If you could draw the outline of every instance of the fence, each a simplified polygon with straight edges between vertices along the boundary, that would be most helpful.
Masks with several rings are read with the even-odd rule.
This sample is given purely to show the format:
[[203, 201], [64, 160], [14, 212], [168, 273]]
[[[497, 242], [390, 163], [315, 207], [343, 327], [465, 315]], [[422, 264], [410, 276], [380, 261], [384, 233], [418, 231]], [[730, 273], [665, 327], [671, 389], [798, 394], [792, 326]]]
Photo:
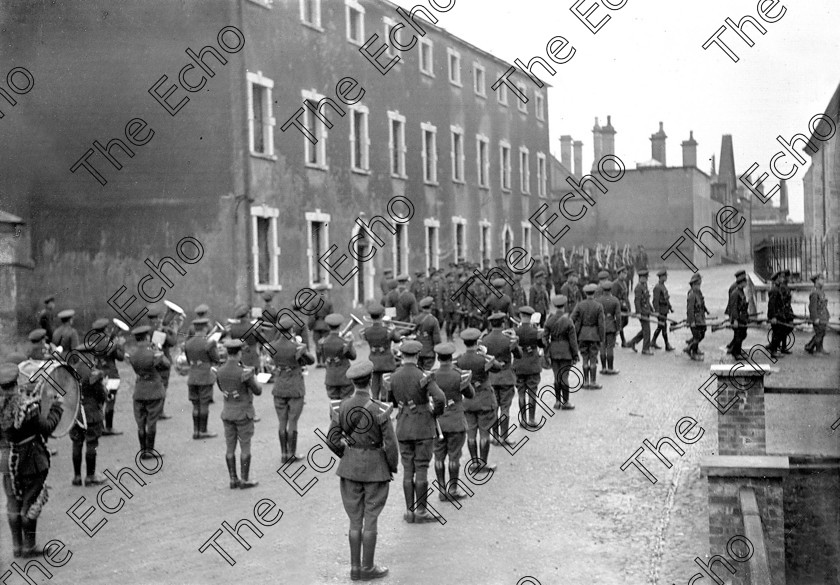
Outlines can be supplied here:
[[756, 245], [754, 256], [754, 271], [763, 278], [768, 279], [775, 272], [782, 269], [791, 270], [793, 281], [806, 281], [813, 275], [819, 273], [826, 275], [826, 282], [837, 282], [840, 278], [840, 234], [831, 234], [823, 238], [818, 236], [808, 237], [772, 237]]

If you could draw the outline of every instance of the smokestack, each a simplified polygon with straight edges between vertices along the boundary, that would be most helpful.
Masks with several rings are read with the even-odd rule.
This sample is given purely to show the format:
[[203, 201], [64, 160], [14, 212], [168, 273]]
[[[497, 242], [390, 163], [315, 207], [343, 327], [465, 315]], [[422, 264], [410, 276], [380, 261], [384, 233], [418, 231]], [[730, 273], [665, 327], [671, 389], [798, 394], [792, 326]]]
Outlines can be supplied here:
[[697, 147], [698, 143], [693, 139], [693, 131], [690, 131], [690, 136], [688, 140], [681, 143], [683, 156], [683, 167], [697, 167]]
[[572, 170], [572, 144], [573, 138], [567, 134], [560, 137], [561, 149], [561, 164], [571, 172]]
[[667, 136], [664, 131], [663, 126], [663, 122], [659, 121], [659, 131], [650, 137], [652, 150], [652, 158], [663, 164], [663, 166], [667, 166], [666, 161], [666, 142]]
[[579, 179], [583, 176], [582, 155], [583, 144], [582, 141], [576, 141], [573, 143], [574, 153], [574, 166], [573, 173], [575, 177]]
[[783, 178], [780, 182], [780, 192], [779, 205], [780, 213], [782, 221], [787, 222], [788, 218], [789, 211], [788, 196], [788, 192], [786, 182]]
[[[601, 133], [602, 135], [602, 152], [601, 156], [614, 155], [615, 153], [615, 136], [616, 132], [611, 123], [611, 116], [607, 115], [607, 122], [606, 126], [602, 127]], [[611, 161], [605, 163], [604, 168], [607, 170], [611, 171], [615, 170], [615, 163]]]
[[598, 163], [602, 157], [603, 148], [601, 131], [602, 130], [597, 117], [596, 116], [594, 126], [592, 130], [593, 134], [593, 148], [594, 158], [592, 168], [593, 170], [597, 169]]

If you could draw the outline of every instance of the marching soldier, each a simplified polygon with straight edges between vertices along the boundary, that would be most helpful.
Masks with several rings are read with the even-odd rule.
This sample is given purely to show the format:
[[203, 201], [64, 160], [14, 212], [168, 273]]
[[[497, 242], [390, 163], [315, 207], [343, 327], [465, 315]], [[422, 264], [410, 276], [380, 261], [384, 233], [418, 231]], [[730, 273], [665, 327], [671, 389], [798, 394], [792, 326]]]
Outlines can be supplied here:
[[539, 325], [541, 328], [544, 324], [549, 310], [550, 302], [549, 294], [545, 286], [545, 272], [541, 270], [535, 274], [535, 282], [529, 292], [529, 301], [528, 305], [532, 307], [535, 312], [540, 312], [540, 321]]
[[417, 299], [422, 299], [429, 296], [429, 288], [425, 279], [426, 276], [424, 271], [415, 271], [415, 280], [410, 284], [409, 290], [415, 297]]
[[[730, 299], [735, 289], [737, 288], [739, 279], [742, 277], [746, 278], [746, 271], [742, 269], [735, 273], [735, 280], [729, 287], [727, 295], [727, 299]], [[723, 313], [729, 317], [729, 304], [727, 301], [727, 306]], [[731, 342], [726, 345], [727, 354], [731, 348]]]
[[730, 295], [727, 310], [733, 332], [733, 338], [728, 346], [729, 352], [735, 359], [739, 359], [743, 357], [742, 344], [747, 336], [747, 328], [749, 321], [749, 306], [744, 292], [747, 282], [746, 274], [737, 277], [736, 283], [736, 287]]
[[439, 321], [430, 313], [434, 302], [432, 297], [428, 296], [420, 301], [419, 305], [421, 312], [415, 317], [413, 322], [418, 326], [415, 331], [417, 340], [422, 344], [423, 348], [419, 354], [418, 359], [418, 365], [422, 370], [427, 371], [431, 370], [434, 365], [435, 357], [434, 346], [441, 342]]
[[[230, 489], [255, 487], [259, 482], [250, 479], [251, 449], [251, 442], [254, 432], [255, 413], [253, 405], [253, 397], [263, 394], [261, 386], [256, 380], [254, 368], [242, 364], [241, 351], [247, 344], [240, 339], [234, 338], [225, 340], [224, 345], [229, 358], [217, 370], [217, 382], [224, 399], [221, 417], [223, 422], [226, 447], [225, 459], [230, 479]], [[238, 441], [240, 448], [240, 462], [242, 479], [238, 479], [236, 467], [236, 447]]]
[[80, 339], [78, 331], [73, 327], [75, 311], [71, 309], [67, 309], [59, 312], [58, 314], [61, 324], [53, 333], [52, 342], [55, 346], [62, 348], [60, 355], [63, 359], [73, 350], [77, 348], [80, 343]]
[[393, 374], [390, 379], [390, 389], [393, 399], [393, 404], [399, 408], [396, 420], [396, 436], [399, 442], [400, 454], [404, 470], [403, 487], [406, 506], [404, 520], [410, 524], [436, 521], [428, 510], [426, 504], [428, 485], [428, 468], [432, 455], [433, 441], [436, 436], [435, 417], [442, 414], [446, 401], [445, 396], [429, 373], [422, 371], [417, 364], [417, 356], [422, 349], [422, 343], [412, 340], [405, 340], [399, 348], [403, 356], [403, 364]]
[[461, 304], [457, 297], [452, 296], [457, 289], [454, 273], [450, 272], [446, 276], [447, 283], [445, 287], [446, 293], [443, 302], [444, 317], [446, 322], [446, 331], [447, 339], [451, 341], [456, 330], [460, 328], [461, 322]]
[[375, 400], [390, 401], [385, 395], [382, 384], [383, 374], [395, 371], [396, 367], [392, 346], [392, 342], [399, 342], [402, 336], [394, 327], [386, 327], [381, 320], [385, 309], [379, 304], [373, 304], [368, 309], [372, 323], [363, 330], [360, 335], [368, 343], [370, 350], [370, 360], [373, 364], [373, 369], [371, 377], [371, 396]]
[[50, 360], [50, 347], [47, 342], [47, 331], [42, 328], [36, 328], [28, 334], [28, 338], [30, 345], [25, 356], [29, 359], [41, 361]]
[[809, 317], [812, 323], [814, 334], [805, 347], [806, 352], [812, 354], [816, 352], [827, 355], [831, 353], [824, 349], [823, 342], [827, 327], [828, 320], [830, 318], [826, 296], [823, 289], [824, 281], [822, 274], [813, 275], [811, 279], [814, 284], [814, 289], [809, 296]]
[[398, 283], [395, 279], [387, 280], [386, 287], [387, 291], [382, 300], [382, 305], [386, 308], [396, 308], [399, 298], [400, 292], [398, 289]]
[[567, 300], [564, 295], [554, 295], [552, 301], [557, 310], [548, 318], [543, 335], [543, 342], [550, 360], [554, 377], [554, 391], [556, 399], [554, 409], [572, 410], [576, 407], [569, 402], [569, 389], [568, 375], [573, 365], [579, 358], [579, 351], [575, 326], [570, 317], [565, 311]]
[[[116, 398], [120, 382], [119, 372], [115, 361], [125, 360], [124, 341], [121, 335], [117, 335], [114, 325], [107, 318], [102, 318], [95, 321], [92, 325], [92, 330], [100, 332], [103, 336], [107, 336], [107, 345], [96, 353], [97, 359], [97, 368], [104, 372], [104, 382], [107, 392], [107, 398], [105, 404], [105, 408], [103, 436], [112, 436], [124, 434], [120, 431], [114, 430], [113, 426]], [[102, 347], [100, 342], [105, 339], [101, 337], [96, 342], [97, 347]]]
[[350, 549], [351, 565], [350, 580], [371, 580], [387, 576], [388, 568], [375, 565], [374, 561], [378, 530], [378, 518], [388, 498], [390, 481], [398, 469], [398, 455], [397, 438], [390, 420], [392, 407], [371, 397], [369, 391], [373, 365], [370, 361], [363, 361], [350, 367], [346, 374], [355, 387], [355, 393], [341, 403], [340, 407], [334, 411], [328, 435], [330, 447], [341, 459], [336, 472], [340, 478], [340, 490], [343, 504], [350, 521], [348, 537]]
[[280, 332], [275, 340], [269, 344], [269, 352], [272, 356], [275, 368], [274, 373], [274, 387], [272, 392], [279, 425], [278, 435], [281, 447], [282, 463], [297, 460], [296, 449], [298, 432], [297, 425], [304, 405], [305, 385], [301, 367], [315, 363], [315, 359], [308, 351], [306, 346], [288, 339], [283, 332], [289, 332], [294, 323], [290, 316], [284, 315], [279, 318], [277, 326]]
[[638, 251], [635, 260], [635, 265], [636, 271], [640, 276], [642, 271], [648, 271], [648, 256], [645, 249], [644, 245], [638, 245]]
[[215, 342], [207, 339], [206, 334], [208, 320], [202, 317], [194, 320], [192, 324], [196, 334], [186, 341], [184, 351], [190, 366], [187, 382], [189, 399], [193, 406], [192, 414], [194, 427], [193, 436], [194, 440], [217, 437], [217, 433], [208, 433], [207, 428], [209, 413], [209, 405], [212, 401], [213, 387], [216, 381], [216, 375], [212, 367], [220, 365], [220, 359]]
[[560, 295], [567, 297], [566, 309], [567, 313], [571, 314], [577, 304], [581, 299], [581, 292], [578, 283], [578, 273], [573, 269], [568, 269], [566, 272], [566, 281], [561, 290]]
[[396, 321], [411, 322], [412, 318], [418, 313], [418, 307], [416, 298], [407, 288], [407, 282], [410, 280], [408, 274], [401, 274], [398, 278], [398, 297], [395, 305], [396, 309]]
[[490, 332], [484, 337], [483, 342], [487, 351], [487, 355], [491, 356], [503, 366], [499, 372], [491, 372], [488, 380], [494, 392], [499, 412], [491, 440], [495, 444], [500, 445], [508, 435], [510, 410], [515, 392], [516, 377], [511, 368], [513, 357], [521, 357], [517, 339], [512, 335], [505, 334], [503, 327], [508, 314], [501, 312], [496, 312], [490, 315]]
[[524, 428], [535, 428], [534, 422], [537, 394], [541, 372], [539, 349], [543, 344], [538, 329], [529, 322], [534, 311], [532, 307], [526, 305], [519, 308], [521, 324], [515, 331], [521, 351], [521, 356], [513, 361], [513, 370], [516, 375], [516, 385], [518, 393], [519, 415], [519, 420]]
[[605, 321], [605, 339], [600, 351], [600, 357], [602, 369], [602, 373], [606, 375], [615, 375], [619, 373], [614, 367], [614, 350], [616, 343], [616, 336], [622, 319], [620, 301], [610, 293], [614, 284], [608, 280], [603, 280], [600, 285], [602, 293], [597, 299], [604, 309]]
[[[172, 417], [165, 412], [165, 399], [170, 377], [172, 360], [170, 352], [171, 348], [177, 346], [178, 342], [177, 331], [170, 325], [163, 324], [163, 316], [159, 307], [150, 307], [147, 316], [150, 321], [150, 325], [152, 332], [157, 331], [164, 333], [165, 337], [161, 345], [161, 350], [163, 354], [170, 366], [159, 372], [164, 386], [164, 399], [159, 419], [162, 420], [167, 420]], [[210, 312], [208, 307], [200, 305], [196, 309], [197, 315], [200, 308], [203, 313]]]
[[[187, 336], [188, 339], [198, 334], [195, 326], [196, 320], [205, 319], [208, 324], [210, 320], [209, 315], [210, 309], [208, 305], [201, 303], [194, 310], [196, 317], [190, 324], [188, 329]], [[166, 358], [171, 359], [168, 353]], [[159, 313], [155, 315], [155, 317], [159, 316]], [[269, 300], [269, 307], [270, 305], [270, 298]]]
[[87, 474], [84, 481], [84, 486], [99, 485], [105, 482], [105, 478], [96, 472], [96, 463], [98, 443], [103, 430], [103, 410], [107, 397], [107, 391], [104, 384], [104, 373], [99, 369], [90, 367], [96, 360], [94, 355], [97, 345], [95, 341], [89, 339], [80, 348], [82, 353], [87, 354], [88, 360], [81, 359], [73, 366], [79, 376], [81, 404], [86, 429], [75, 422], [69, 433], [72, 444], [72, 460], [74, 471], [73, 486], [82, 486], [81, 470], [83, 446], [85, 449], [85, 461]]
[[519, 315], [519, 308], [522, 306], [527, 305], [527, 300], [525, 292], [521, 282], [522, 278], [522, 274], [515, 272], [513, 276], [515, 283], [512, 288], [511, 299], [511, 316]]
[[138, 436], [141, 452], [141, 459], [155, 458], [154, 451], [156, 432], [156, 424], [162, 413], [165, 394], [162, 374], [169, 371], [171, 364], [162, 351], [152, 345], [150, 338], [151, 326], [145, 325], [132, 330], [136, 343], [136, 348], [128, 357], [136, 376], [133, 398], [134, 404], [134, 414], [138, 427]]
[[489, 380], [489, 374], [500, 370], [503, 366], [491, 356], [479, 353], [478, 342], [480, 331], [474, 328], [467, 328], [460, 334], [466, 349], [465, 353], [458, 357], [455, 363], [458, 368], [466, 372], [471, 372], [471, 381], [474, 391], [474, 397], [464, 400], [464, 408], [467, 425], [467, 444], [470, 455], [470, 465], [475, 465], [473, 472], [494, 471], [497, 465], [488, 463], [491, 431], [496, 424], [496, 417], [498, 406], [494, 392]]
[[666, 351], [674, 351], [674, 347], [670, 345], [668, 338], [668, 324], [667, 315], [674, 310], [670, 304], [669, 293], [665, 285], [667, 278], [667, 270], [663, 269], [657, 272], [659, 282], [654, 286], [653, 297], [653, 308], [658, 312], [658, 323], [652, 339], [651, 347], [654, 349], [661, 349], [656, 342], [661, 331]]
[[618, 331], [621, 342], [621, 348], [628, 347], [624, 333], [624, 329], [627, 325], [629, 321], [628, 315], [630, 312], [630, 306], [627, 285], [626, 286], [627, 274], [627, 267], [623, 265], [618, 268], [616, 278], [612, 285], [611, 294], [618, 299], [621, 311], [621, 319], [618, 325]]
[[635, 347], [639, 341], [643, 341], [642, 355], [653, 355], [653, 351], [650, 347], [650, 316], [652, 311], [652, 307], [650, 301], [650, 293], [647, 285], [648, 273], [647, 269], [641, 269], [638, 273], [639, 281], [634, 290], [634, 299], [635, 311], [638, 315], [641, 328], [640, 332], [629, 341], [628, 345], [634, 352], [637, 351]]
[[[463, 398], [472, 399], [475, 393], [470, 383], [472, 373], [460, 370], [453, 365], [452, 358], [456, 347], [451, 343], [440, 343], [433, 348], [440, 363], [438, 369], [432, 372], [433, 378], [445, 395], [446, 405], [443, 414], [437, 419], [443, 437], [437, 437], [434, 443], [435, 471], [439, 487], [439, 500], [444, 501], [462, 499], [466, 496], [458, 487], [461, 453], [466, 440], [467, 422], [464, 413]], [[446, 482], [446, 461], [447, 455], [450, 480]]]
[[307, 325], [307, 320], [304, 315], [303, 308], [296, 298], [293, 302], [292, 311], [302, 324], [293, 321], [292, 333], [301, 338], [301, 342], [308, 347], [310, 338], [309, 329]]
[[245, 368], [253, 368], [256, 372], [260, 367], [260, 362], [259, 347], [260, 339], [257, 333], [251, 331], [252, 327], [251, 323], [247, 320], [250, 312], [249, 308], [246, 304], [241, 304], [236, 307], [234, 311], [234, 318], [230, 323], [229, 331], [231, 339], [238, 340], [244, 342], [238, 351], [239, 360]]
[[53, 338], [54, 329], [53, 325], [55, 305], [55, 297], [51, 295], [44, 298], [44, 309], [41, 310], [38, 315], [37, 320], [39, 327], [45, 330], [47, 338], [50, 342]]
[[429, 294], [433, 299], [433, 303], [432, 314], [438, 321], [442, 329], [444, 326], [444, 312], [443, 308], [446, 294], [446, 284], [442, 277], [442, 271], [438, 270], [434, 268], [430, 268], [429, 290]]
[[317, 310], [310, 316], [309, 327], [313, 334], [313, 340], [315, 344], [315, 349], [317, 361], [316, 368], [325, 368], [324, 357], [321, 352], [321, 348], [319, 341], [328, 334], [329, 327], [326, 323], [325, 319], [329, 314], [333, 313], [333, 306], [331, 301], [325, 296], [329, 286], [323, 283], [318, 283], [314, 288], [319, 294], [318, 300], [322, 302]]
[[[605, 270], [600, 270], [597, 275], [598, 280], [597, 284], [598, 288], [595, 293], [595, 298], [598, 299], [603, 294], [604, 288], [604, 283], [610, 280], [610, 273]], [[612, 290], [610, 288], [605, 290]]]
[[709, 312], [705, 305], [704, 297], [700, 288], [703, 279], [699, 273], [694, 273], [690, 280], [690, 289], [687, 295], [687, 302], [686, 321], [692, 333], [692, 338], [686, 351], [691, 359], [697, 361], [701, 361], [704, 353], [699, 350], [699, 345], [705, 336], [707, 330], [706, 321], [706, 315]]
[[779, 351], [786, 355], [792, 353], [785, 345], [786, 339], [792, 329], [793, 312], [790, 303], [790, 295], [785, 283], [791, 271], [785, 269], [775, 273], [772, 278], [774, 282], [769, 292], [768, 299], [767, 317], [771, 324], [771, 340], [768, 350], [775, 359]]
[[329, 399], [335, 401], [343, 400], [353, 393], [352, 383], [347, 379], [345, 374], [350, 365], [350, 360], [355, 360], [357, 356], [354, 346], [352, 332], [348, 332], [343, 338], [339, 334], [339, 330], [344, 320], [343, 315], [332, 313], [326, 317], [325, 321], [330, 330], [328, 335], [319, 340], [320, 351], [326, 365], [325, 385]]
[[597, 288], [596, 284], [591, 283], [584, 286], [585, 299], [576, 306], [570, 317], [575, 325], [582, 360], [583, 382], [582, 389], [601, 389], [601, 385], [597, 384], [597, 364], [600, 346], [604, 345], [605, 339], [605, 324], [604, 307], [594, 299], [594, 294]]
[[500, 298], [491, 292], [485, 303], [485, 313], [488, 317], [495, 313], [500, 313], [504, 314], [506, 318], [513, 315], [512, 310], [512, 299], [505, 291], [507, 287], [507, 281], [502, 278], [497, 278], [491, 281], [492, 286], [503, 293]]

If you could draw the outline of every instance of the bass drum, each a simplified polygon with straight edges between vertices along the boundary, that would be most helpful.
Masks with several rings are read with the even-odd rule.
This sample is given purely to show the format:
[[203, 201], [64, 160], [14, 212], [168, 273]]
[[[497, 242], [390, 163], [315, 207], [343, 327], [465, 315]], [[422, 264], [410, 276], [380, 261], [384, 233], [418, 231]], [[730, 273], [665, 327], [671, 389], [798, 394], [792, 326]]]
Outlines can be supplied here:
[[[49, 410], [53, 402], [57, 401], [63, 405], [62, 417], [51, 435], [58, 438], [68, 434], [80, 412], [81, 400], [80, 386], [74, 371], [68, 366], [53, 361], [47, 362], [48, 366], [44, 369], [44, 361], [29, 360], [18, 365], [21, 375], [26, 380], [20, 385], [33, 397], [39, 400], [42, 414]], [[82, 426], [87, 427], [82, 420]]]

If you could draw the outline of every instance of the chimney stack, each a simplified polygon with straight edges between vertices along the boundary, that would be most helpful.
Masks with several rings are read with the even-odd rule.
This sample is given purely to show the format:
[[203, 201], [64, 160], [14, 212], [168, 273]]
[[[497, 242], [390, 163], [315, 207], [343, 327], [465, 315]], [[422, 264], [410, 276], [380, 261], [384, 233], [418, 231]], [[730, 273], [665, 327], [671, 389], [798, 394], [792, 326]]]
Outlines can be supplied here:
[[[602, 153], [598, 160], [600, 161], [601, 157], [609, 155], [615, 155], [615, 136], [616, 132], [611, 123], [611, 116], [607, 115], [607, 124], [601, 129], [602, 139]], [[605, 163], [604, 169], [611, 171], [615, 170], [615, 163], [611, 161]]]
[[667, 136], [664, 131], [663, 126], [663, 122], [659, 121], [659, 131], [651, 136], [650, 138], [652, 145], [652, 158], [660, 163], [664, 166], [667, 166], [666, 159], [666, 142]]
[[780, 182], [780, 188], [779, 205], [780, 213], [782, 221], [787, 222], [788, 220], [789, 209], [788, 198], [788, 191], [786, 182], [783, 178]]
[[574, 166], [573, 173], [576, 178], [580, 179], [583, 175], [582, 157], [583, 141], [576, 141], [573, 143], [574, 153]]
[[596, 171], [599, 162], [603, 155], [602, 130], [597, 117], [596, 116], [594, 126], [592, 130], [593, 134], [593, 149], [594, 157], [592, 169]]
[[690, 131], [690, 136], [688, 140], [681, 143], [683, 156], [683, 167], [697, 167], [697, 143], [693, 137], [693, 131]]
[[560, 137], [561, 149], [561, 164], [571, 172], [573, 171], [572, 164], [572, 144], [573, 138], [567, 134]]

